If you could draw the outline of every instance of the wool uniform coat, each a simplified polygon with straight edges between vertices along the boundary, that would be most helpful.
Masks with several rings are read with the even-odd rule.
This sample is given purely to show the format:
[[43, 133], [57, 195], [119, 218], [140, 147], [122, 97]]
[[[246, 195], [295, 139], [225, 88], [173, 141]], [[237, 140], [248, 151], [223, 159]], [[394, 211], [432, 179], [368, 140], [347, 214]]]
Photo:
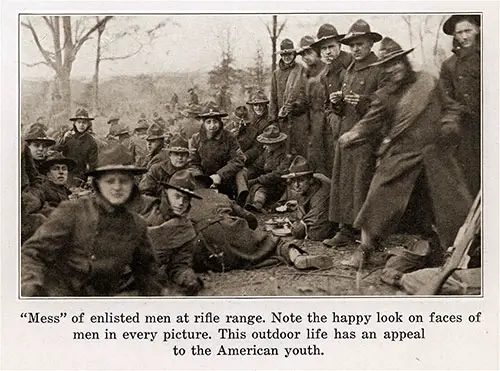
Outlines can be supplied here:
[[330, 184], [326, 179], [313, 178], [313, 182], [310, 187], [304, 195], [298, 195], [288, 187], [281, 198], [280, 203], [284, 203], [289, 200], [296, 200], [299, 204], [294, 216], [295, 220], [292, 225], [292, 233], [294, 238], [301, 239], [305, 238], [307, 233], [307, 239], [319, 241], [331, 237], [335, 229], [333, 223], [328, 220], [329, 193], [330, 189]]
[[439, 138], [442, 123], [458, 123], [461, 108], [458, 103], [450, 99], [437, 87], [435, 79], [426, 73], [422, 72], [416, 74], [397, 90], [392, 90], [388, 87], [378, 91], [368, 113], [351, 130], [363, 137], [375, 135], [382, 130], [387, 130], [386, 135], [378, 151], [379, 161], [366, 201], [355, 222], [355, 226], [364, 229], [376, 237], [383, 237], [395, 230], [407, 206], [418, 178], [423, 174], [428, 187], [434, 220], [441, 243], [445, 247], [451, 246], [458, 231], [465, 219], [473, 199], [468, 191], [463, 176], [452, 151], [444, 139]]
[[[336, 145], [335, 150], [330, 197], [329, 217], [331, 221], [341, 224], [352, 225], [365, 200], [374, 171], [375, 165], [374, 146], [378, 138], [374, 137], [371, 141], [354, 149], [346, 150]], [[355, 93], [360, 95], [360, 102], [355, 106], [341, 101], [335, 106], [335, 110], [341, 118], [337, 127], [332, 130], [335, 139], [349, 130], [365, 115], [368, 110], [372, 94], [382, 86], [382, 70], [380, 66], [369, 66], [379, 59], [373, 52], [362, 61], [354, 61], [341, 76], [342, 84], [341, 89], [344, 95]]]
[[471, 48], [453, 50], [454, 54], [443, 63], [441, 68], [440, 81], [447, 95], [461, 104], [463, 109], [460, 125], [461, 133], [461, 140], [457, 150], [457, 157], [466, 176], [471, 193], [476, 195], [479, 190], [481, 183], [481, 55], [479, 46], [475, 46]]
[[97, 164], [98, 147], [96, 141], [88, 131], [88, 130], [83, 133], [78, 133], [74, 128], [75, 134], [64, 139], [62, 143], [58, 146], [58, 150], [61, 151], [64, 156], [73, 160], [76, 162], [76, 166], [72, 171], [72, 175], [83, 180], [87, 179], [85, 174], [87, 171], [95, 168]]
[[163, 266], [169, 280], [183, 288], [190, 295], [196, 294], [201, 288], [201, 284], [193, 270], [193, 245], [196, 233], [192, 223], [186, 216], [178, 216], [173, 213], [166, 199], [162, 198], [161, 201], [157, 200], [147, 211], [141, 214], [148, 224], [148, 233], [159, 265]]
[[266, 194], [268, 203], [272, 203], [282, 195], [286, 187], [286, 181], [280, 177], [288, 170], [288, 169], [293, 159], [291, 155], [286, 154], [285, 146], [283, 142], [281, 145], [271, 151], [269, 149], [263, 152], [261, 156], [256, 161], [253, 167], [249, 169], [249, 172], [255, 176], [256, 184], [250, 188], [249, 200], [253, 199], [255, 192], [259, 191]]
[[129, 284], [132, 279], [139, 295], [157, 295], [162, 291], [155, 278], [155, 257], [147, 234], [146, 223], [136, 213], [131, 213], [124, 207], [114, 207], [101, 197], [101, 196], [62, 202], [33, 236], [24, 243], [21, 250], [21, 287], [23, 296], [107, 296], [116, 295], [130, 287]]
[[183, 169], [174, 167], [171, 162], [169, 158], [168, 159], [159, 163], [153, 165], [148, 171], [142, 178], [139, 184], [139, 189], [143, 194], [155, 197], [160, 197], [163, 187], [162, 182], [168, 183], [172, 175], [176, 172]]
[[[295, 61], [288, 66], [280, 59], [278, 67], [273, 73], [271, 83], [270, 116], [270, 122], [274, 122], [279, 123], [280, 130], [289, 136], [291, 154], [292, 153], [301, 155], [307, 159], [309, 124], [307, 109], [307, 101], [305, 92], [307, 80], [304, 67]], [[280, 111], [284, 106], [289, 113], [289, 118], [291, 122], [291, 127], [288, 131], [288, 118], [280, 119], [278, 115]]]
[[263, 151], [263, 145], [256, 140], [257, 136], [261, 134], [266, 127], [269, 125], [268, 115], [266, 111], [262, 116], [256, 117], [258, 116], [253, 117], [251, 123], [240, 128], [237, 137], [241, 149], [245, 155], [246, 159], [245, 166], [249, 166], [254, 163]]
[[34, 186], [27, 189], [32, 195], [39, 199], [43, 207], [40, 211], [43, 215], [47, 216], [63, 201], [67, 201], [72, 192], [64, 185], [57, 185], [44, 177], [44, 180]]
[[[194, 266], [196, 271], [227, 271], [233, 269], [244, 269], [252, 266], [275, 254], [279, 239], [270, 235], [259, 228], [254, 230], [257, 226], [257, 221], [253, 215], [239, 206], [225, 195], [210, 189], [199, 189], [195, 192], [204, 198], [202, 200], [192, 199], [191, 204], [190, 218], [193, 222], [198, 235], [195, 241], [194, 260]], [[250, 229], [249, 222], [253, 226]]]
[[325, 65], [318, 77], [320, 85], [319, 87], [316, 80], [310, 82], [314, 84], [310, 87], [311, 95], [311, 128], [309, 150], [309, 161], [316, 166], [317, 171], [331, 178], [335, 145], [338, 138], [338, 128], [340, 118], [333, 108], [329, 98], [330, 94], [341, 89], [341, 75], [348, 67], [352, 62], [352, 55], [341, 50], [338, 58], [331, 64]]
[[131, 143], [131, 147], [133, 148], [134, 153], [135, 165], [140, 167], [141, 165], [146, 163], [147, 153], [148, 155], [147, 146], [147, 142], [146, 140], [135, 135], [130, 138]]
[[222, 128], [220, 132], [213, 138], [209, 139], [203, 126], [202, 126], [198, 133], [194, 134], [189, 142], [190, 154], [190, 165], [201, 172], [202, 174], [209, 175], [216, 174], [220, 175], [222, 179], [222, 183], [226, 183], [234, 179], [237, 172], [243, 169], [246, 158], [239, 145], [236, 137], [229, 132]]

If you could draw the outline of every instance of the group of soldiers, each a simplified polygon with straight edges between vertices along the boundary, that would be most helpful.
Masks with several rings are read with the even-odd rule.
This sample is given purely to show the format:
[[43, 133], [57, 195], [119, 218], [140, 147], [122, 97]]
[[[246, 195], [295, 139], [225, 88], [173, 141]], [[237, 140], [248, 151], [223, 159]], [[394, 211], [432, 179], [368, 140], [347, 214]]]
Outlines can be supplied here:
[[[480, 16], [463, 14], [450, 17], [444, 24], [443, 32], [453, 37], [453, 55], [444, 62], [439, 80], [424, 71], [414, 72], [407, 55], [414, 49], [404, 50], [396, 41], [371, 30], [369, 23], [359, 19], [343, 35], [331, 24], [322, 24], [315, 37], [304, 35], [297, 50], [290, 39], [281, 41], [278, 67], [272, 76], [270, 98], [258, 90], [229, 117], [217, 101], [199, 105], [197, 95], [186, 116], [190, 129], [167, 135], [168, 123], [156, 115], [151, 123], [143, 116], [132, 133], [112, 117], [106, 145], [99, 145], [92, 131], [92, 119], [86, 109], [78, 109], [71, 119], [74, 127], [57, 140], [47, 137], [45, 127], [35, 122], [25, 136], [21, 157], [22, 215], [22, 295], [30, 296], [166, 295], [165, 287], [173, 285], [187, 295], [197, 294], [204, 285], [196, 273], [255, 267], [282, 260], [298, 269], [324, 269], [336, 264], [326, 255], [311, 255], [302, 249], [300, 239], [322, 241], [326, 248], [359, 244], [346, 264], [359, 269], [390, 234], [400, 231], [415, 233], [438, 242], [433, 248], [442, 251], [452, 243], [480, 187], [481, 92], [480, 88]], [[259, 226], [255, 215], [276, 210], [290, 212], [282, 235], [269, 233]], [[372, 50], [373, 44], [380, 42], [378, 57]], [[439, 264], [439, 254], [434, 254], [434, 264]]]

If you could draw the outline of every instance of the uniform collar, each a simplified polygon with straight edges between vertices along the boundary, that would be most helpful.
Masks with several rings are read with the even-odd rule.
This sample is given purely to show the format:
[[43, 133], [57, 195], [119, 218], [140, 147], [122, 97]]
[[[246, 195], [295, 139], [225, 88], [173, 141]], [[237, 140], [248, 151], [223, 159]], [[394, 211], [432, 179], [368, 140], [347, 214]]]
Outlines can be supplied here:
[[348, 70], [350, 70], [359, 71], [367, 68], [373, 63], [377, 62], [378, 58], [373, 51], [372, 51], [366, 58], [360, 61], [357, 61], [353, 59], [353, 61], [351, 64], [348, 68]]

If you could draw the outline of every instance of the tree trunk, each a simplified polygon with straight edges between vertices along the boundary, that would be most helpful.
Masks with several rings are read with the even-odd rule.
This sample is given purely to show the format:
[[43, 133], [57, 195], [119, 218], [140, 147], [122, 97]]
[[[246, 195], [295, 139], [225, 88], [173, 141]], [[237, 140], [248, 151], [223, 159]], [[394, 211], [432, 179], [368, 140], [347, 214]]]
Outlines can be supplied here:
[[99, 69], [101, 58], [101, 38], [102, 34], [99, 30], [97, 39], [96, 58], [95, 64], [94, 83], [94, 111], [96, 115], [99, 111]]
[[271, 35], [272, 49], [272, 72], [276, 71], [276, 67], [277, 59], [276, 61], [277, 41], [277, 15], [273, 15], [273, 28], [272, 26], [273, 34]]

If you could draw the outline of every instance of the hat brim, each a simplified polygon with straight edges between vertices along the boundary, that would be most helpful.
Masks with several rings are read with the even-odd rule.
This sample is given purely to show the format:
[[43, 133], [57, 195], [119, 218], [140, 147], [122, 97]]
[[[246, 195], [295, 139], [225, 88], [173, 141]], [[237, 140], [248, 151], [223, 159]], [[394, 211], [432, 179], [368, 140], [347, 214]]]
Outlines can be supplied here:
[[73, 117], [68, 120], [73, 121], [78, 121], [76, 120], [82, 119], [90, 121], [94, 120], [94, 118], [90, 117]]
[[75, 168], [76, 164], [74, 160], [67, 158], [63, 159], [53, 159], [44, 161], [41, 165], [41, 169], [45, 174], [50, 168], [50, 167], [56, 164], [63, 164], [67, 166], [68, 167], [68, 171], [70, 171]]
[[204, 119], [214, 117], [219, 118], [226, 117], [229, 115], [226, 113], [200, 113], [202, 114], [197, 114], [197, 118], [202, 119]]
[[48, 138], [33, 138], [29, 139], [25, 139], [25, 142], [29, 144], [31, 142], [35, 142], [35, 141], [47, 143], [48, 145], [52, 145], [56, 144], [56, 141], [52, 139]]
[[463, 20], [467, 20], [471, 21], [477, 25], [479, 28], [481, 24], [481, 19], [479, 15], [464, 14], [462, 15], [453, 15], [449, 18], [446, 21], [443, 25], [443, 32], [448, 35], [452, 36], [454, 35], [456, 23]]
[[134, 165], [106, 165], [108, 166], [103, 166], [87, 172], [86, 173], [87, 176], [93, 176], [101, 174], [105, 172], [114, 171], [128, 172], [134, 175], [138, 175], [143, 174], [147, 172], [147, 168], [139, 168]]
[[400, 58], [414, 51], [414, 48], [413, 48], [403, 51], [399, 51], [394, 53], [388, 54], [390, 55], [385, 56], [378, 61], [371, 64], [369, 65], [372, 66], [377, 66], [382, 65], [386, 63], [395, 59]]
[[275, 52], [276, 55], [288, 54], [292, 54], [295, 53], [296, 55], [299, 49], [283, 49], [285, 50], [280, 50]]
[[194, 192], [188, 189], [180, 187], [175, 186], [170, 184], [171, 183], [163, 182], [158, 182], [166, 188], [169, 188], [174, 189], [188, 195], [188, 196], [199, 199], [203, 199], [203, 198]]
[[378, 42], [381, 41], [383, 37], [379, 33], [373, 32], [370, 32], [366, 33], [350, 33], [346, 34], [343, 38], [339, 40], [340, 43], [344, 45], [348, 45], [354, 40], [361, 37], [367, 37], [371, 38], [374, 42]]
[[188, 148], [182, 147], [168, 147], [167, 146], [166, 151], [170, 152], [179, 153], [188, 153], [190, 152]]
[[311, 48], [316, 49], [320, 48], [325, 42], [332, 40], [338, 41], [344, 37], [346, 35], [344, 34], [340, 34], [336, 36], [332, 35], [323, 37], [312, 44], [310, 46]]
[[296, 172], [290, 173], [282, 175], [281, 178], [286, 179], [290, 179], [300, 177], [307, 175], [311, 175], [315, 172], [311, 170], [312, 171]]
[[280, 134], [278, 137], [274, 138], [267, 138], [261, 134], [258, 137], [257, 135], [257, 140], [259, 143], [266, 144], [272, 144], [279, 143], [284, 141], [289, 137], [284, 133], [280, 133]]
[[261, 99], [263, 100], [259, 100], [249, 101], [245, 103], [248, 105], [265, 104], [269, 104], [269, 100], [265, 100]]
[[151, 141], [161, 139], [165, 139], [165, 135], [161, 135], [163, 136], [148, 136], [146, 139], [147, 141]]

